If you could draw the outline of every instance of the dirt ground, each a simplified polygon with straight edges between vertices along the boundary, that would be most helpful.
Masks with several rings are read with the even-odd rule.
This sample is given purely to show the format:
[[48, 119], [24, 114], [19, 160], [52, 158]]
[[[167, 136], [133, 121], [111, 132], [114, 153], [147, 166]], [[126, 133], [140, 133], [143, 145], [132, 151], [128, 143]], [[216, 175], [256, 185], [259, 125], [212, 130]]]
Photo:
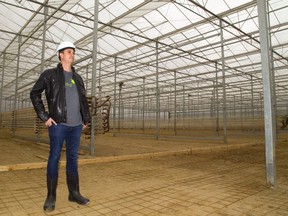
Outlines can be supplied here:
[[[205, 139], [188, 139], [178, 136], [181, 138], [166, 138], [156, 139], [155, 136], [134, 136], [131, 132], [124, 134], [115, 134], [111, 133], [96, 135], [94, 145], [95, 150], [92, 156], [89, 151], [90, 140], [85, 138], [82, 134], [81, 144], [79, 152], [79, 158], [82, 159], [86, 158], [109, 157], [132, 155], [150, 154], [164, 152], [176, 152], [189, 151], [209, 148], [230, 147], [240, 145], [247, 145], [264, 142], [263, 134], [257, 135], [250, 133], [238, 134], [228, 137], [227, 143], [224, 143], [222, 136]], [[44, 134], [40, 140], [41, 141], [36, 142], [36, 137], [31, 130], [17, 132], [13, 138], [11, 131], [2, 129], [0, 132], [0, 148], [2, 155], [0, 165], [7, 165], [27, 163], [42, 162], [46, 162], [49, 152], [48, 136]], [[65, 147], [61, 158], [65, 160]], [[198, 132], [204, 137], [206, 131]]]
[[[6, 133], [0, 133], [0, 148], [1, 154], [0, 167], [10, 167], [12, 171], [0, 171], [0, 215], [35, 215], [87, 215], [125, 215], [129, 216], [146, 215], [177, 215], [182, 216], [215, 215], [244, 215], [248, 216], [267, 215], [288, 215], [288, 135], [286, 131], [282, 131], [278, 136], [276, 155], [277, 184], [275, 189], [269, 188], [266, 181], [265, 162], [265, 144], [262, 136], [240, 136], [229, 138], [227, 144], [220, 140], [171, 140], [163, 139], [157, 140], [149, 138], [114, 136], [108, 134], [96, 137], [95, 144], [95, 155], [91, 156], [87, 150], [81, 150], [79, 157], [79, 171], [81, 178], [81, 192], [90, 198], [91, 203], [87, 208], [67, 201], [67, 192], [65, 178], [65, 169], [61, 167], [56, 207], [55, 211], [48, 214], [43, 212], [42, 207], [46, 195], [45, 180], [45, 167], [37, 168], [29, 168], [29, 164], [46, 164], [49, 148], [45, 143], [37, 143], [19, 138], [12, 138]], [[65, 159], [65, 150], [61, 159]]]

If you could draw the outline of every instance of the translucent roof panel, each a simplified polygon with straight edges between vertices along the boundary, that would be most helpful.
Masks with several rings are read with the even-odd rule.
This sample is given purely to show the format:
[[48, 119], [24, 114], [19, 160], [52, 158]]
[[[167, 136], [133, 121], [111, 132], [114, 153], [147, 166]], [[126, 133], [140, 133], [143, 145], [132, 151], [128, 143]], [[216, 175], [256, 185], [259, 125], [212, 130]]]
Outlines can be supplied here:
[[[235, 89], [240, 89], [249, 85], [251, 77], [256, 80], [254, 89], [261, 89], [262, 82], [258, 11], [256, 0], [196, 0], [156, 1], [136, 0], [131, 1], [123, 0], [99, 0], [98, 13], [95, 13], [95, 1], [87, 0], [52, 0], [48, 1], [40, 0], [26, 0], [22, 1], [1, 0], [0, 5], [0, 48], [1, 88], [2, 99], [6, 100], [15, 98], [29, 100], [29, 90], [44, 68], [54, 67], [58, 62], [56, 48], [61, 41], [68, 40], [74, 42], [77, 47], [75, 61], [75, 66], [83, 77], [87, 86], [89, 95], [92, 91], [92, 64], [93, 40], [97, 41], [96, 77], [97, 81], [97, 91], [101, 87], [107, 94], [112, 95], [115, 87], [120, 82], [128, 83], [123, 87], [122, 94], [136, 94], [144, 82], [148, 90], [155, 92], [157, 78], [162, 88], [161, 93], [169, 92], [175, 83], [179, 89], [191, 89], [200, 84], [203, 91], [211, 87], [213, 82], [220, 83], [224, 73], [227, 89], [231, 88], [230, 94], [239, 94]], [[288, 48], [288, 0], [268, 0], [269, 29], [274, 61], [275, 80], [282, 80], [277, 87], [280, 91], [282, 85], [287, 84], [287, 78], [282, 74], [287, 70]], [[98, 16], [98, 29], [94, 29], [94, 15]]]

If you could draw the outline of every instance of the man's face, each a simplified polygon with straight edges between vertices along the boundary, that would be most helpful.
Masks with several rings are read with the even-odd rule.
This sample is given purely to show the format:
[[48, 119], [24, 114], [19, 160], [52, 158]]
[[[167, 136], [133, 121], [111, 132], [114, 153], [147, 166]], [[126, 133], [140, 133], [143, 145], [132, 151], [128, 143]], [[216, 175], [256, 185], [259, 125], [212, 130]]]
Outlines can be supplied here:
[[74, 62], [75, 50], [71, 48], [68, 48], [66, 49], [61, 52], [60, 51], [61, 62], [64, 62], [72, 64]]

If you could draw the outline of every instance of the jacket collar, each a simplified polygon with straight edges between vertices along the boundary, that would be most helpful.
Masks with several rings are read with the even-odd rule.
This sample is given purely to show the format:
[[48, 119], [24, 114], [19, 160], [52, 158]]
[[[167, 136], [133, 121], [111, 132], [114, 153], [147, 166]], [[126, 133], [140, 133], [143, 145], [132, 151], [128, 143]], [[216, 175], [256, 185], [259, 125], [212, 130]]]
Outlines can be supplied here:
[[[59, 71], [63, 72], [63, 67], [61, 63], [58, 63], [57, 68]], [[71, 66], [71, 69], [73, 73], [75, 73], [75, 69], [74, 66]]]

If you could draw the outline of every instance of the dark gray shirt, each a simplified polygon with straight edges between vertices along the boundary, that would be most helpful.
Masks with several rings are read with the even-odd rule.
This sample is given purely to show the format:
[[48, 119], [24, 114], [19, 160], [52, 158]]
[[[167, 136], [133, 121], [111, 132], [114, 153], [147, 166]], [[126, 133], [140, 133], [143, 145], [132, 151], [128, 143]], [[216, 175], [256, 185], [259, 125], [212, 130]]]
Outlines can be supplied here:
[[62, 124], [69, 126], [76, 126], [82, 124], [82, 119], [80, 111], [80, 106], [78, 93], [77, 88], [75, 82], [72, 78], [72, 72], [68, 72], [64, 71], [65, 79], [65, 92], [67, 111], [67, 122]]

